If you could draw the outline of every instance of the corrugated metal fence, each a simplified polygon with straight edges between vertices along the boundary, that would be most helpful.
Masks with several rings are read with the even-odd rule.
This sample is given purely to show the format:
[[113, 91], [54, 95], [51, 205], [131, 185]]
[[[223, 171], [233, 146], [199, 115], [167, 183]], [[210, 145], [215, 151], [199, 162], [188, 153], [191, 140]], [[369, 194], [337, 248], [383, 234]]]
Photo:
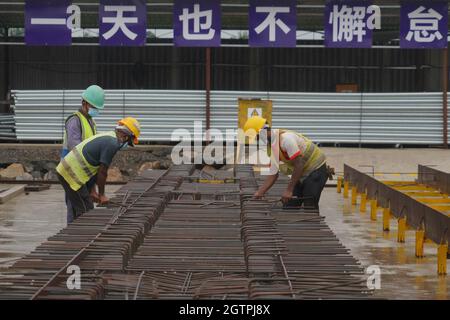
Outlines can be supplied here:
[[[240, 92], [236, 91], [212, 91], [211, 96], [211, 127], [223, 130], [237, 128], [237, 98], [260, 98], [273, 100], [273, 126], [296, 130], [308, 136], [316, 142], [330, 143], [393, 144], [413, 144], [434, 145], [443, 144], [442, 93], [347, 93]], [[181, 128], [193, 130], [194, 121], [202, 121], [205, 126], [205, 91], [137, 90], [106, 90], [106, 108], [96, 120], [100, 131], [112, 130], [116, 121], [125, 116], [133, 116], [140, 120], [142, 127], [142, 141], [150, 142], [161, 141], [170, 141], [172, 132]], [[21, 91], [14, 91], [16, 133], [18, 141], [62, 141], [64, 119], [81, 105], [81, 91], [77, 90], [53, 91]]]

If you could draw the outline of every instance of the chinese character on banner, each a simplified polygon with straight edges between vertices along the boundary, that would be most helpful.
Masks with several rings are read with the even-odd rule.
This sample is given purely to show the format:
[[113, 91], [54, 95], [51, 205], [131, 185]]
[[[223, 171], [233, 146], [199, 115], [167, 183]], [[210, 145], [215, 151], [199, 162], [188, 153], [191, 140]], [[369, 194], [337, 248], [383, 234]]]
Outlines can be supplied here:
[[447, 1], [418, 1], [414, 2], [402, 2], [401, 8], [400, 29], [400, 48], [446, 48], [448, 40], [447, 36], [448, 30], [448, 5]]
[[250, 0], [249, 13], [249, 45], [253, 47], [296, 47], [297, 18], [296, 7], [296, 0]]
[[379, 7], [372, 5], [372, 1], [357, 1], [353, 0], [347, 1], [338, 1], [335, 0], [327, 2], [325, 12], [325, 38], [324, 42], [326, 47], [344, 48], [345, 47], [368, 48], [372, 47], [372, 39], [373, 29], [381, 29], [381, 12]]
[[143, 46], [146, 42], [146, 27], [147, 21], [146, 0], [101, 0], [99, 12], [99, 32], [100, 45], [105, 46]]
[[219, 47], [221, 43], [221, 13], [220, 0], [175, 0], [174, 5], [173, 27], [174, 31], [174, 42], [175, 46], [206, 47]]
[[27, 0], [25, 6], [25, 43], [28, 45], [71, 45], [72, 41], [72, 31], [68, 22], [70, 15], [71, 0], [49, 0], [44, 3], [39, 0]]

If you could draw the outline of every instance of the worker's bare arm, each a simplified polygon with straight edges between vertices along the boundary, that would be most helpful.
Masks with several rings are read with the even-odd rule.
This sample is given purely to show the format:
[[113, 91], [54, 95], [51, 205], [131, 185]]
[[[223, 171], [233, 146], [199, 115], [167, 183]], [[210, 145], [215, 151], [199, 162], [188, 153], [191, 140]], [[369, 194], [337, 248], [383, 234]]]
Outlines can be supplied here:
[[277, 180], [278, 178], [278, 173], [274, 174], [276, 175], [268, 175], [263, 184], [255, 194], [254, 196], [257, 198], [263, 197], [266, 192], [272, 187]]
[[108, 200], [105, 195], [105, 188], [107, 177], [108, 168], [105, 164], [100, 164], [100, 165], [97, 176], [97, 181], [96, 183], [98, 187], [98, 191], [99, 195], [100, 203], [108, 202]]
[[291, 161], [294, 167], [294, 169], [290, 181], [282, 197], [282, 201], [285, 202], [289, 201], [292, 197], [295, 186], [303, 175], [304, 167], [304, 160], [300, 157], [298, 157]]

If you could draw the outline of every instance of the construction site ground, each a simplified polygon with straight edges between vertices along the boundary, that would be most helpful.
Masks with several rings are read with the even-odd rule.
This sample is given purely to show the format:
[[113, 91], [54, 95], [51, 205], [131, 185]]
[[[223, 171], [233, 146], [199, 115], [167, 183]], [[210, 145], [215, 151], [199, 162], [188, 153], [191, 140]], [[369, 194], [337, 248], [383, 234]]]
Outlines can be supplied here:
[[[380, 222], [371, 221], [368, 213], [359, 213], [359, 206], [352, 206], [349, 199], [345, 199], [332, 187], [327, 187], [323, 192], [320, 204], [320, 214], [326, 217], [325, 221], [345, 247], [349, 248], [353, 257], [360, 261], [364, 267], [378, 265], [381, 269], [381, 289], [374, 291], [374, 297], [392, 299], [450, 299], [450, 280], [448, 276], [439, 277], [436, 273], [436, 264], [435, 245], [430, 244], [425, 247], [425, 259], [415, 259], [414, 231], [408, 231], [406, 242], [402, 244], [396, 242], [396, 224], [392, 224], [390, 233], [383, 232]], [[20, 195], [4, 204], [0, 205], [0, 271], [5, 268], [66, 226], [66, 212], [63, 189], [58, 185], [52, 185], [49, 190]], [[342, 172], [344, 163], [375, 173], [378, 179], [413, 180], [418, 164], [434, 165], [441, 170], [450, 172], [450, 151], [435, 149], [370, 149], [324, 148], [330, 166], [334, 167], [338, 174]], [[112, 195], [121, 186], [108, 186], [107, 193]]]

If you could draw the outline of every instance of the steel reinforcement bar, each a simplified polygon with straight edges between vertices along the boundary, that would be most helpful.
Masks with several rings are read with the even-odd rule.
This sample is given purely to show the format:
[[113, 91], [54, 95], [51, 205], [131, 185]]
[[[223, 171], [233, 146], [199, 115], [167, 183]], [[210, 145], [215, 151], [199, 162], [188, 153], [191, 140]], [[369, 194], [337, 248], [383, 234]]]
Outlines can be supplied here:
[[[96, 209], [88, 212], [19, 261], [5, 274], [0, 277], [0, 299], [142, 299], [253, 299], [270, 298], [293, 299], [364, 299], [370, 297], [362, 267], [339, 241], [316, 210], [301, 208], [291, 211], [283, 210], [278, 201], [287, 181], [280, 179], [266, 199], [253, 199], [253, 194], [264, 177], [255, 176], [252, 166], [235, 167], [234, 172], [224, 170], [208, 173], [190, 166], [176, 166], [166, 172], [147, 171], [119, 190], [112, 202], [125, 204], [125, 210], [115, 207]], [[82, 274], [80, 288], [71, 288], [68, 267], [78, 265]]]
[[[245, 251], [246, 264], [249, 277], [259, 279], [253, 283], [252, 298], [279, 297], [285, 299], [369, 299], [371, 293], [367, 288], [362, 266], [339, 241], [320, 215], [318, 210], [301, 207], [293, 210], [284, 210], [279, 199], [288, 182], [288, 177], [280, 177], [277, 182], [268, 193], [266, 199], [252, 199], [254, 193], [263, 182], [266, 177], [257, 175], [251, 174], [240, 180], [241, 196], [241, 207], [242, 235]], [[246, 167], [238, 167], [237, 173], [241, 172]]]
[[[98, 276], [108, 271], [123, 271], [131, 257], [143, 241], [144, 236], [151, 228], [162, 212], [169, 199], [169, 193], [182, 183], [182, 178], [192, 172], [193, 166], [185, 167], [181, 166], [167, 171], [148, 171], [134, 181], [121, 188], [115, 195], [114, 202], [122, 202], [124, 206], [119, 208], [113, 206], [91, 210], [39, 246], [35, 250], [18, 261], [9, 269], [6, 275], [0, 282], [0, 298], [24, 299], [98, 299], [103, 297], [102, 281]], [[82, 289], [74, 292], [67, 288], [68, 268], [75, 265], [79, 267], [83, 274]], [[7, 291], [1, 288], [8, 287]]]

